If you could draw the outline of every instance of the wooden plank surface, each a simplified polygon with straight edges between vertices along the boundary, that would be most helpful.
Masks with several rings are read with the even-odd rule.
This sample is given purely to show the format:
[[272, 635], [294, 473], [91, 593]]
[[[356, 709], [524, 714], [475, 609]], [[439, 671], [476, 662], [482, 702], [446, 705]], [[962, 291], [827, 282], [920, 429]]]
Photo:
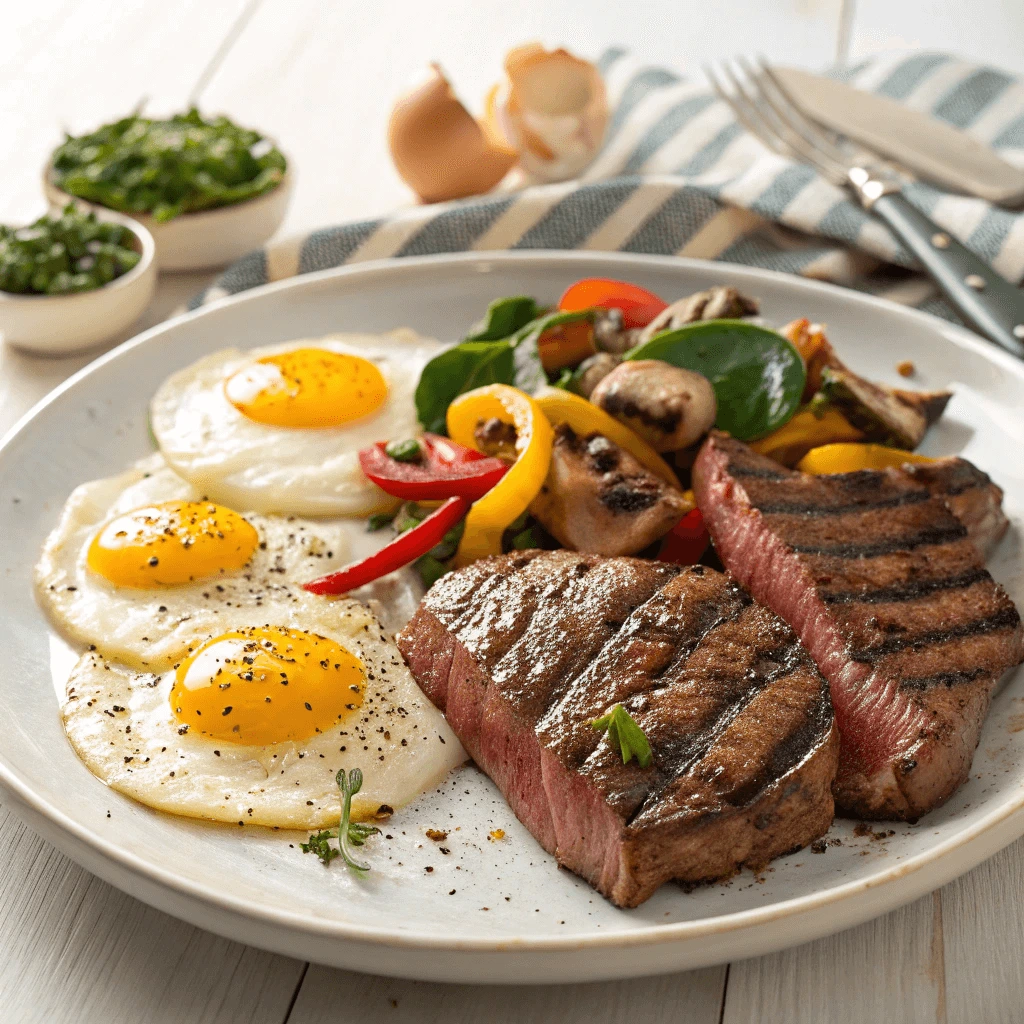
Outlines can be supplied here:
[[390, 1024], [442, 1024], [578, 1024], [681, 1024], [718, 1024], [726, 969], [721, 967], [677, 975], [606, 984], [522, 987], [426, 984], [365, 976], [312, 965], [308, 970], [289, 1020], [300, 1024], [358, 1024], [365, 1021], [387, 1020]]
[[885, 50], [920, 49], [954, 53], [1008, 71], [1024, 73], [1024, 5], [1017, 0], [991, 0], [979, 3], [966, 3], [961, 0], [928, 0], [927, 4], [893, 2], [889, 0], [856, 0], [856, 11], [851, 34], [850, 51], [853, 58]]
[[414, 0], [391, 0], [386, 6], [329, 1], [264, 0], [205, 93], [206, 104], [258, 124], [277, 138], [299, 171], [285, 233], [380, 214], [411, 199], [392, 169], [385, 147], [385, 125], [394, 99], [430, 61], [440, 61], [466, 105], [478, 112], [488, 89], [500, 77], [503, 54], [514, 45], [538, 38], [550, 45], [565, 44], [584, 56], [596, 56], [610, 45], [622, 45], [653, 63], [693, 76], [706, 59], [765, 49], [767, 39], [775, 56], [819, 67], [833, 60], [842, 0], [777, 0], [773, 3], [681, 4], [674, 0], [646, 0], [627, 9], [609, 0], [559, 0], [551, 3], [511, 4], [503, 0], [448, 0], [441, 6]]
[[942, 904], [939, 892], [874, 921], [822, 940], [756, 959], [731, 964], [722, 1024], [758, 1024], [763, 1021], [784, 1021], [788, 1024], [820, 1024], [825, 1021], [841, 1021], [845, 1024], [892, 1022], [915, 1024], [946, 1024], [945, 1009]]
[[1021, 910], [1024, 897], [1024, 840], [1019, 840], [973, 871], [945, 887], [942, 892], [945, 959], [946, 997], [949, 1021], [976, 1024], [1015, 1024], [1024, 1018], [1024, 917]]
[[285, 1020], [305, 964], [222, 939], [166, 916], [117, 891], [70, 862], [0, 807], [0, 1019], [7, 1024], [50, 1021], [72, 1024], [155, 1024], [159, 1022], [201, 1022], [205, 1024], [280, 1024]]

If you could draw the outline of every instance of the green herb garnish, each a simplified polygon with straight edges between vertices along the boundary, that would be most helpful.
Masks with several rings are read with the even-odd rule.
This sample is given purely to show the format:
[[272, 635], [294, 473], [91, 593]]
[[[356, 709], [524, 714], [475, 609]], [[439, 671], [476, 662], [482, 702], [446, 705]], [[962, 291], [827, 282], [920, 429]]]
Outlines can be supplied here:
[[377, 513], [370, 516], [367, 521], [367, 532], [376, 532], [393, 523], [398, 512], [398, 508], [396, 510], [388, 512]]
[[[352, 799], [361, 789], [363, 779], [361, 769], [355, 768], [346, 775], [344, 768], [337, 771], [336, 782], [342, 794], [341, 818], [337, 831], [323, 830], [310, 835], [308, 842], [299, 844], [302, 852], [315, 854], [326, 867], [335, 857], [341, 856], [349, 869], [358, 875], [364, 875], [370, 870], [370, 866], [356, 861], [350, 852], [350, 846], [362, 846], [370, 835], [381, 833], [379, 828], [350, 820]], [[337, 848], [330, 845], [332, 838], [338, 841]]]
[[[442, 576], [454, 569], [453, 559], [463, 534], [465, 524], [464, 519], [451, 528], [437, 545], [414, 562], [413, 566], [428, 589]], [[397, 536], [418, 525], [429, 515], [431, 510], [425, 509], [415, 502], [405, 502], [395, 514], [392, 525]]]
[[623, 764], [627, 764], [635, 756], [641, 768], [648, 768], [652, 762], [652, 752], [648, 739], [637, 723], [621, 704], [616, 704], [609, 713], [590, 722], [591, 727], [606, 733], [609, 743], [621, 753]]
[[133, 115], [78, 137], [69, 136], [53, 155], [53, 184], [70, 194], [122, 212], [151, 214], [160, 223], [182, 214], [235, 204], [269, 192], [281, 183], [286, 169], [286, 159], [276, 147], [256, 131], [240, 127], [225, 117], [203, 118], [195, 108], [162, 121]]
[[141, 257], [131, 246], [137, 243], [132, 233], [123, 225], [98, 220], [94, 213], [84, 213], [70, 203], [61, 214], [41, 217], [28, 227], [18, 228], [0, 226], [0, 291], [21, 294], [57, 295], [95, 290], [123, 275], [137, 265]]
[[423, 451], [420, 441], [416, 439], [389, 442], [385, 447], [385, 454], [390, 458], [398, 462], [412, 463], [422, 461]]

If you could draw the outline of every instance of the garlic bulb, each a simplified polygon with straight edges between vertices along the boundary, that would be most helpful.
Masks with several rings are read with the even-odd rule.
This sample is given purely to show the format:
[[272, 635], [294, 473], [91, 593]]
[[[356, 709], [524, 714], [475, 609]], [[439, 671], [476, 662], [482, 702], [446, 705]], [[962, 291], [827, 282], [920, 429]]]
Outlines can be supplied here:
[[425, 79], [396, 102], [389, 121], [388, 140], [391, 157], [400, 176], [424, 202], [439, 202], [488, 192], [499, 182], [516, 162], [517, 153], [487, 132], [470, 114], [457, 98], [439, 66], [432, 63]]
[[575, 177], [587, 167], [600, 149], [608, 123], [608, 108], [604, 83], [595, 65], [572, 55], [564, 49], [549, 51], [534, 42], [511, 50], [505, 60], [505, 80], [493, 88], [488, 96], [486, 120], [493, 133], [499, 134], [518, 152], [520, 166], [534, 177], [547, 181], [557, 181]]

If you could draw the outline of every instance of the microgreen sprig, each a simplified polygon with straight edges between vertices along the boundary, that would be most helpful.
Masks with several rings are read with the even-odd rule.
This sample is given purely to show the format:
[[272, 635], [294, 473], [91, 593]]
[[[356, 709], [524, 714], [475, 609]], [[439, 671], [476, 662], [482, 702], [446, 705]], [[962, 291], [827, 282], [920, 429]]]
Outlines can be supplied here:
[[635, 756], [641, 768], [649, 767], [653, 759], [650, 743], [638, 724], [621, 704], [616, 704], [607, 714], [590, 722], [590, 726], [605, 733], [610, 744], [620, 752], [623, 764], [627, 764]]
[[[299, 845], [304, 853], [314, 853], [326, 867], [334, 858], [341, 856], [349, 869], [359, 876], [364, 876], [371, 867], [358, 861], [352, 855], [350, 846], [363, 846], [370, 835], [381, 833], [377, 827], [350, 820], [352, 799], [361, 789], [363, 778], [361, 770], [355, 767], [346, 775], [344, 768], [337, 771], [336, 782], [342, 794], [341, 818], [337, 831], [323, 830], [310, 835], [308, 842]], [[338, 847], [330, 846], [330, 839], [338, 839]]]

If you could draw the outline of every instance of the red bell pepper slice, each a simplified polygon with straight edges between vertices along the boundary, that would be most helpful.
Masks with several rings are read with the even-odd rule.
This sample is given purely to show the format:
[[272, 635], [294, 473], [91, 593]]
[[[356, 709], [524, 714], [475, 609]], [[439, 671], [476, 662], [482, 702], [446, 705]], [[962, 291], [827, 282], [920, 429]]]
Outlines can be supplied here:
[[692, 565], [697, 563], [710, 544], [710, 538], [700, 510], [695, 508], [686, 514], [664, 539], [658, 555], [659, 560], [681, 565]]
[[464, 497], [451, 497], [416, 526], [401, 534], [378, 552], [337, 571], [304, 584], [304, 590], [319, 595], [332, 595], [343, 594], [374, 581], [416, 560], [440, 543], [446, 535], [468, 512], [470, 502]]
[[486, 456], [440, 435], [427, 433], [420, 439], [424, 457], [421, 462], [404, 462], [393, 459], [386, 452], [387, 442], [380, 442], [359, 452], [359, 460], [363, 473], [386, 493], [404, 500], [425, 501], [461, 497], [474, 501], [482, 497], [502, 478], [509, 468], [503, 461]]
[[627, 329], [641, 328], [646, 326], [669, 305], [655, 294], [630, 283], [605, 278], [589, 278], [577, 282], [569, 287], [559, 300], [558, 308], [563, 311], [576, 311], [595, 307], [620, 309], [623, 317], [623, 327]]

